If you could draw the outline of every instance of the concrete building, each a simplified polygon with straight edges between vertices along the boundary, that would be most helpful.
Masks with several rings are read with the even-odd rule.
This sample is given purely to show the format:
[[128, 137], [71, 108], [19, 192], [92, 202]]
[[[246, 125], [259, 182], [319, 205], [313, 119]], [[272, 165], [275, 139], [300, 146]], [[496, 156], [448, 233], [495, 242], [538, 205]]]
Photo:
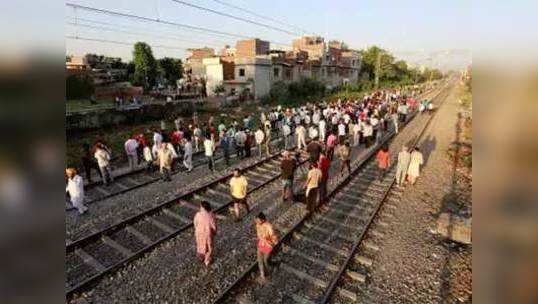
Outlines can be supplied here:
[[226, 91], [227, 95], [247, 93], [251, 94], [256, 100], [268, 94], [271, 87], [271, 73], [272, 63], [270, 59], [262, 58], [242, 57], [244, 58], [235, 58], [234, 67], [234, 79], [224, 81]]
[[203, 59], [215, 57], [215, 53], [214, 49], [205, 47], [206, 48], [188, 49], [188, 55], [185, 64], [184, 69], [187, 80], [190, 81], [196, 80], [204, 78], [206, 73], [205, 68], [203, 63]]
[[239, 40], [234, 48], [227, 45], [216, 54], [212, 48], [192, 49], [186, 61], [185, 69], [189, 76], [188, 80], [205, 80], [207, 96], [217, 95], [215, 89], [223, 84], [227, 96], [234, 95], [251, 96], [258, 99], [268, 94], [273, 84], [277, 82], [291, 83], [306, 78], [312, 78], [323, 82], [329, 88], [348, 83], [352, 83], [358, 80], [361, 63], [360, 55], [357, 51], [351, 50], [342, 41], [331, 41], [327, 44], [321, 36], [307, 36], [293, 40], [293, 51], [271, 50], [269, 42], [258, 39]]
[[214, 96], [220, 93], [216, 91], [217, 88], [224, 85], [224, 81], [233, 80], [235, 71], [234, 70], [235, 62], [228, 57], [214, 57], [210, 58], [204, 58], [202, 61], [205, 71], [206, 88], [206, 92], [208, 96]]
[[66, 57], [66, 69], [69, 70], [90, 70], [91, 68], [86, 57], [84, 56], [73, 56], [75, 55]]
[[305, 36], [298, 39], [293, 40], [293, 49], [295, 52], [304, 51], [308, 53], [308, 59], [318, 59], [322, 58], [325, 54], [326, 50], [326, 44], [323, 37], [317, 36]]
[[245, 57], [250, 58], [269, 54], [270, 46], [270, 42], [262, 40], [255, 38], [257, 39], [252, 39], [237, 41], [235, 51], [235, 57], [241, 58]]
[[305, 52], [309, 55], [305, 65], [303, 74], [307, 77], [315, 78], [323, 82], [330, 88], [341, 85], [345, 83], [352, 83], [358, 80], [360, 68], [360, 56], [358, 52], [348, 49], [344, 42], [335, 40], [331, 41], [327, 44], [322, 37], [316, 36], [306, 36], [293, 40], [293, 49], [295, 53]]

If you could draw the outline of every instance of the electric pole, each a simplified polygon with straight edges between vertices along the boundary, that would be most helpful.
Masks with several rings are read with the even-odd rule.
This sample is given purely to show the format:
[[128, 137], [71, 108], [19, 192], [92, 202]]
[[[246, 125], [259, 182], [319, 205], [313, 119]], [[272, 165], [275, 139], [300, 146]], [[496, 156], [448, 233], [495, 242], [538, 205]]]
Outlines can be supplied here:
[[381, 51], [380, 49], [377, 53], [376, 63], [375, 68], [375, 87], [376, 91], [378, 89], [379, 81], [379, 77], [381, 61]]

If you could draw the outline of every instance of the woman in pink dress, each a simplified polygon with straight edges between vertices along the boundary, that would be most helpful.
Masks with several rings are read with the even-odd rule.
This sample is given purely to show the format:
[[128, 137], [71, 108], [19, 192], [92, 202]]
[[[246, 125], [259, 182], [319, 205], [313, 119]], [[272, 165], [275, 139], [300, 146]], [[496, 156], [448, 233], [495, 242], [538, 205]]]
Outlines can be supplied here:
[[213, 240], [216, 233], [216, 221], [210, 205], [207, 201], [202, 201], [200, 209], [196, 214], [193, 221], [194, 226], [196, 243], [197, 247], [197, 254], [200, 260], [204, 262], [207, 267], [211, 261], [211, 257], [213, 246]]

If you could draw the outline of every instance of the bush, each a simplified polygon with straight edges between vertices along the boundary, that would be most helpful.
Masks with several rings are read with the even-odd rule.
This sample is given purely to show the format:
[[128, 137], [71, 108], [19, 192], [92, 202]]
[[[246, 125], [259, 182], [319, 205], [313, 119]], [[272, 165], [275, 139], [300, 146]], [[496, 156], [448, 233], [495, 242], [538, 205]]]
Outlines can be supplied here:
[[91, 78], [87, 75], [71, 75], [66, 78], [66, 99], [81, 99], [88, 98], [92, 95], [94, 90]]

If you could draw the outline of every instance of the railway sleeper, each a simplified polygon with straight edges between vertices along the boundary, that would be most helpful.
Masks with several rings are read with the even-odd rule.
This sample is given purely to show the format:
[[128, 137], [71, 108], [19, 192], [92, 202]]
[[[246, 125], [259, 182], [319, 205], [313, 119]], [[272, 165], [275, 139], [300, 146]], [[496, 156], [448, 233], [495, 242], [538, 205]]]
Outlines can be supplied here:
[[103, 196], [110, 196], [111, 194], [112, 193], [107, 190], [106, 190], [101, 186], [95, 186], [97, 187], [93, 188]]
[[104, 243], [120, 252], [124, 257], [128, 257], [132, 255], [133, 253], [132, 251], [126, 248], [120, 244], [110, 238], [106, 236], [104, 236], [103, 235], [102, 240]]
[[165, 208], [164, 210], [163, 208], [163, 213], [164, 213], [169, 216], [185, 224], [188, 224], [192, 221], [188, 219], [184, 217], [183, 217], [169, 209], [170, 208]]
[[338, 287], [337, 290], [338, 294], [343, 297], [348, 299], [354, 302], [356, 302], [358, 298], [357, 294], [354, 292], [342, 287]]
[[201, 202], [202, 201], [206, 201], [210, 204], [213, 209], [216, 209], [222, 206], [224, 204], [219, 202], [218, 202], [213, 198], [204, 194], [196, 194], [193, 196], [194, 200]]
[[348, 236], [343, 234], [336, 230], [330, 230], [320, 227], [320, 224], [316, 225], [311, 223], [305, 223], [304, 225], [309, 228], [309, 232], [313, 230], [319, 232], [328, 236], [329, 237], [335, 236], [348, 242], [352, 243], [356, 240]]
[[324, 250], [338, 254], [344, 256], [345, 256], [350, 253], [349, 252], [348, 250], [339, 249], [332, 246], [327, 245], [319, 241], [313, 239], [299, 232], [293, 232], [293, 237], [298, 240], [302, 240], [308, 243], [313, 244], [323, 249]]
[[328, 270], [333, 272], [337, 272], [340, 268], [336, 265], [321, 259], [312, 256], [295, 249], [294, 248], [289, 246], [285, 246], [284, 248], [284, 252], [288, 253], [293, 256], [298, 257], [301, 259], [309, 261], [312, 263], [322, 267], [323, 269]]
[[153, 217], [148, 217], [147, 220], [150, 223], [167, 234], [169, 234], [175, 231], [176, 230], [172, 228], [166, 224], [158, 220]]
[[149, 238], [134, 228], [130, 226], [129, 226], [125, 228], [127, 229], [126, 230], [133, 235], [142, 242], [146, 245], [149, 245], [153, 243]]
[[83, 250], [81, 249], [77, 249], [76, 248], [75, 253], [78, 257], [82, 259], [85, 264], [89, 265], [94, 268], [98, 273], [102, 272], [107, 268], [99, 262], [99, 261], [89, 254]]
[[312, 276], [285, 263], [280, 263], [279, 268], [289, 273], [294, 275], [299, 278], [305, 281], [307, 281], [311, 284], [323, 289], [327, 288], [329, 283]]

